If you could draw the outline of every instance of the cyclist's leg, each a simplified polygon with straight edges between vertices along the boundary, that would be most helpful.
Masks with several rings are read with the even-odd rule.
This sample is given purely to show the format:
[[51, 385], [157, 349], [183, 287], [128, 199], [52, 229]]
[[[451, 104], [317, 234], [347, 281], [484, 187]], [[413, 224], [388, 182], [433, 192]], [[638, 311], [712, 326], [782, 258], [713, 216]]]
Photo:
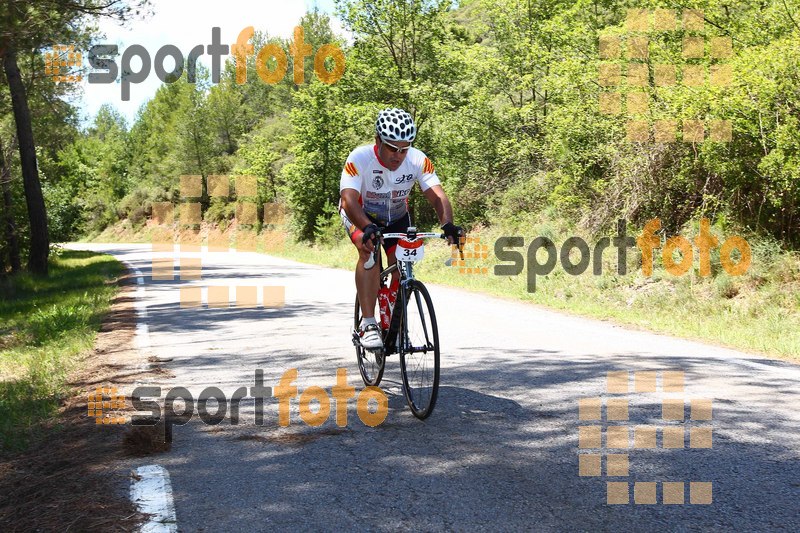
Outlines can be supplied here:
[[377, 265], [368, 271], [363, 267], [371, 254], [362, 242], [363, 232], [354, 224], [349, 219], [346, 215], [343, 209], [339, 211], [345, 228], [351, 241], [357, 249], [359, 254], [355, 272], [355, 280], [359, 302], [362, 310], [362, 318], [374, 318], [378, 290], [379, 288], [379, 269]]

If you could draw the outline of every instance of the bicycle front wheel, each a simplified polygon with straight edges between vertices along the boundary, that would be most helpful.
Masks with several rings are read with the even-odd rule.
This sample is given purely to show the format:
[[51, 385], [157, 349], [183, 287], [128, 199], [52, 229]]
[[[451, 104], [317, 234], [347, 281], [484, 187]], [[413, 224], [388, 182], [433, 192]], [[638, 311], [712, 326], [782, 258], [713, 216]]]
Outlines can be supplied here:
[[427, 289], [419, 281], [413, 280], [405, 292], [404, 313], [402, 322], [401, 341], [399, 349], [404, 392], [409, 406], [415, 416], [420, 419], [425, 419], [431, 414], [435, 405], [438, 392], [440, 368], [440, 351], [437, 325], [433, 305]]

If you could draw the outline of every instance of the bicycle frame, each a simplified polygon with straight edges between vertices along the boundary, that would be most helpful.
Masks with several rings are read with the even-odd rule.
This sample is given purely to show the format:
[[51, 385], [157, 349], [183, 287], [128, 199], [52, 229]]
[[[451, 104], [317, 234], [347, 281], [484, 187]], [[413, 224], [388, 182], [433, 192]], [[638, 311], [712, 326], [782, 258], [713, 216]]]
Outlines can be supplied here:
[[400, 272], [400, 283], [391, 318], [389, 327], [384, 336], [384, 341], [385, 351], [387, 355], [398, 351], [400, 347], [396, 345], [396, 340], [403, 337], [397, 335], [400, 331], [407, 303], [408, 286], [413, 277], [413, 273], [410, 267], [407, 270], [399, 261], [382, 272], [381, 278], [385, 273], [389, 275], [397, 268]]
[[[398, 289], [398, 293], [389, 327], [384, 334], [384, 348], [386, 355], [397, 352], [399, 347], [395, 345], [402, 322], [406, 307], [410, 283], [415, 279], [413, 273], [413, 261], [405, 261], [397, 259], [395, 263], [380, 272], [381, 283], [397, 269], [400, 274], [400, 283]], [[414, 242], [418, 239], [433, 238], [444, 238], [444, 234], [428, 232], [415, 232], [413, 226], [408, 233], [390, 233], [382, 234], [383, 238], [391, 238], [404, 239]], [[371, 267], [377, 262], [380, 266], [380, 247], [376, 246]]]

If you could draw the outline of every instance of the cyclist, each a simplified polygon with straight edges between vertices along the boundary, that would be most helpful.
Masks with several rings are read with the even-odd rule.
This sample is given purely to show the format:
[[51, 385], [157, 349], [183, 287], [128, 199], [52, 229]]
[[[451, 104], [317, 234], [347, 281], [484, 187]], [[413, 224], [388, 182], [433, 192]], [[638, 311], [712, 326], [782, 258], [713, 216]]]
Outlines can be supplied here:
[[[361, 146], [353, 150], [348, 157], [341, 176], [339, 210], [346, 230], [359, 255], [355, 273], [356, 286], [363, 317], [358, 332], [364, 349], [378, 350], [383, 347], [380, 331], [374, 312], [379, 286], [379, 269], [366, 269], [365, 264], [373, 253], [379, 232], [405, 232], [411, 223], [408, 207], [408, 195], [415, 182], [419, 182], [420, 188], [437, 213], [442, 229], [450, 244], [457, 243], [464, 230], [453, 223], [452, 207], [442, 187], [431, 162], [423, 152], [411, 146], [417, 132], [412, 116], [404, 110], [392, 108], [380, 111], [376, 120], [374, 144]], [[397, 239], [382, 240], [390, 266], [396, 262], [394, 255]], [[399, 273], [395, 271], [392, 277], [392, 288], [396, 290]]]

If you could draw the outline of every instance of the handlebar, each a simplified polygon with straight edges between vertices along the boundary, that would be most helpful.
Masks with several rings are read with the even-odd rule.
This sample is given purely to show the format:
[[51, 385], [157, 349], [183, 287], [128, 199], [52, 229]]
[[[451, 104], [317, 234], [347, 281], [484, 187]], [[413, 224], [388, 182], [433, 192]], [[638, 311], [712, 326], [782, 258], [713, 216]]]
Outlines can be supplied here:
[[406, 238], [412, 242], [420, 238], [445, 238], [444, 233], [428, 232], [415, 232], [410, 235], [417, 237], [408, 238], [409, 233], [381, 233], [381, 236], [385, 238]]
[[[429, 232], [416, 232], [416, 231], [405, 233], [381, 233], [380, 231], [376, 234], [378, 242], [383, 238], [389, 238], [406, 239], [413, 242], [419, 239], [432, 238], [446, 238], [445, 233]], [[376, 244], [375, 249], [373, 253], [364, 265], [365, 270], [370, 270], [375, 264], [377, 260], [377, 256], [380, 252], [380, 247]], [[455, 244], [458, 248], [461, 260], [464, 260], [463, 250], [463, 246], [461, 242]], [[449, 267], [452, 263], [452, 258], [449, 258], [444, 264]], [[412, 237], [408, 238], [410, 234]]]

